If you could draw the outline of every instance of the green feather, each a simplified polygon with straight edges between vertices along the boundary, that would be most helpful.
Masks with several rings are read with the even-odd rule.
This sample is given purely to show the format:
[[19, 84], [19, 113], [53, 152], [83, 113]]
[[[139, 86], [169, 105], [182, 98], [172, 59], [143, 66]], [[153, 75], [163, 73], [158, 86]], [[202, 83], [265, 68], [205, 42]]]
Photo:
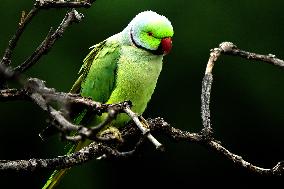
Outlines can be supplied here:
[[79, 73], [82, 75], [81, 91], [81, 95], [85, 97], [91, 97], [95, 101], [104, 103], [108, 100], [111, 93], [115, 84], [115, 73], [117, 66], [117, 61], [120, 54], [119, 43], [112, 41], [104, 42], [91, 51], [91, 52], [84, 60], [84, 64]]
[[[172, 37], [173, 33], [173, 28], [167, 18], [151, 11], [146, 11], [137, 15], [123, 31], [94, 46], [90, 53], [86, 57], [83, 61], [83, 64], [79, 72], [79, 76], [69, 92], [74, 93], [79, 93], [83, 96], [92, 98], [95, 101], [109, 104], [122, 102], [128, 100], [132, 102], [132, 110], [139, 114], [143, 113], [154, 91], [160, 73], [162, 69], [162, 62], [164, 54], [157, 55], [152, 51], [158, 49], [161, 44], [161, 40], [164, 38]], [[50, 189], [56, 186], [68, 169], [56, 170], [54, 172], [44, 186], [43, 189]], [[116, 132], [117, 128], [125, 125], [130, 119], [126, 114], [120, 114], [107, 126], [109, 130]], [[101, 116], [91, 116], [86, 126], [94, 126], [104, 120], [107, 114], [105, 113]], [[89, 115], [86, 109], [84, 110], [74, 118], [74, 124], [82, 124], [82, 120]], [[91, 141], [86, 140], [75, 145], [69, 150], [68, 154], [72, 153], [79, 150]], [[134, 46], [137, 42], [138, 46]], [[106, 131], [106, 129], [100, 132]]]
[[[119, 56], [118, 43], [108, 43], [104, 41], [95, 46], [92, 50], [83, 61], [83, 64], [79, 72], [80, 76], [72, 87], [70, 91], [72, 93], [76, 93], [80, 92], [82, 96], [86, 97], [90, 97], [94, 100], [100, 102], [105, 102], [109, 97], [113, 88], [115, 81], [115, 75], [114, 73], [116, 68], [118, 56]], [[51, 189], [55, 187], [63, 176], [64, 176], [68, 169], [63, 169], [59, 170], [55, 170], [50, 177], [42, 189]], [[89, 142], [79, 142], [78, 144], [73, 146], [68, 152], [67, 154], [71, 154], [75, 151], [79, 150]], [[74, 122], [76, 124], [80, 124], [87, 113], [88, 112], [84, 110], [75, 117]]]

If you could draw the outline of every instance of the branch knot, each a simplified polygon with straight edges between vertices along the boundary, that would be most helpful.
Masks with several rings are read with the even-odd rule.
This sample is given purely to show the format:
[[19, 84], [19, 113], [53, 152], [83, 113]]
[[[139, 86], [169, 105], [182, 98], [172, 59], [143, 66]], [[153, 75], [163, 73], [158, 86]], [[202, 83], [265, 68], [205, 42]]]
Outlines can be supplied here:
[[232, 51], [232, 50], [237, 48], [238, 47], [231, 42], [222, 42], [219, 46], [219, 47], [222, 51], [226, 53], [227, 52]]

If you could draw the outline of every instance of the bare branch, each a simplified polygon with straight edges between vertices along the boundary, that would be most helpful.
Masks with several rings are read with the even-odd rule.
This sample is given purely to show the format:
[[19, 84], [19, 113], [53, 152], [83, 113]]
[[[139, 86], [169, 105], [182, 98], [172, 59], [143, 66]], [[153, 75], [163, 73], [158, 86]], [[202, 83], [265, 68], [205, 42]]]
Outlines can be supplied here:
[[57, 8], [87, 8], [91, 7], [92, 3], [96, 0], [88, 0], [82, 1], [84, 0], [78, 1], [72, 1], [62, 0], [58, 1], [54, 0], [36, 0], [35, 4], [33, 5], [36, 7], [38, 7], [42, 9]]
[[48, 53], [48, 52], [57, 40], [61, 37], [68, 26], [75, 22], [79, 22], [83, 19], [83, 15], [79, 13], [74, 9], [73, 10], [68, 12], [65, 16], [65, 17], [61, 23], [58, 27], [55, 32], [52, 32], [52, 28], [49, 32], [46, 38], [45, 39], [34, 52], [31, 56], [20, 65], [13, 70], [18, 74], [21, 73], [25, 71], [35, 64], [43, 55]]
[[279, 67], [283, 69], [284, 67], [284, 61], [280, 59], [276, 58], [276, 56], [272, 54], [264, 55], [246, 51], [240, 49], [235, 45], [231, 42], [222, 42], [219, 46], [219, 48], [215, 48], [211, 50], [210, 56], [208, 61], [205, 73], [212, 73], [212, 70], [215, 63], [221, 54], [228, 55], [238, 56], [243, 58], [251, 60], [255, 60], [265, 62]]
[[[208, 136], [208, 130], [209, 134], [213, 134], [213, 129], [208, 129], [211, 125], [210, 120], [210, 96], [213, 79], [212, 70], [216, 61], [222, 55], [220, 54], [239, 56], [245, 58], [255, 60], [259, 60], [271, 64], [278, 66], [282, 68], [284, 67], [284, 61], [276, 58], [274, 55], [262, 55], [241, 50], [236, 47], [237, 46], [230, 42], [224, 42], [219, 45], [219, 48], [215, 48], [211, 51], [202, 84], [201, 105], [201, 114], [203, 126], [204, 127], [201, 133], [203, 135]], [[226, 156], [230, 160], [231, 160], [236, 164], [246, 168], [251, 171], [259, 174], [270, 175], [280, 175], [284, 173], [284, 167], [283, 162], [278, 162], [276, 166], [270, 169], [267, 169], [256, 166], [246, 161], [240, 156], [230, 152], [230, 151], [225, 148], [220, 144], [213, 138], [207, 137], [207, 140], [201, 141], [214, 150]]]
[[[8, 160], [0, 160], [0, 170], [24, 170], [29, 171], [39, 169], [58, 169], [71, 167], [96, 158], [107, 157], [107, 158], [114, 157], [115, 158], [128, 157], [137, 151], [137, 147], [146, 137], [155, 145], [157, 149], [161, 149], [162, 145], [151, 135], [150, 131], [165, 135], [176, 141], [185, 141], [198, 143], [221, 154], [235, 164], [244, 168], [254, 173], [266, 175], [282, 175], [284, 172], [284, 162], [280, 161], [272, 169], [258, 167], [243, 159], [242, 157], [231, 152], [221, 145], [213, 136], [213, 131], [210, 118], [210, 96], [213, 79], [212, 71], [215, 63], [221, 55], [231, 55], [253, 60], [258, 60], [284, 68], [284, 61], [271, 54], [263, 55], [245, 51], [237, 48], [233, 43], [227, 42], [222, 43], [211, 51], [202, 84], [201, 105], [201, 115], [203, 127], [199, 133], [192, 133], [187, 131], [183, 131], [172, 127], [161, 118], [151, 119], [146, 120], [135, 113], [131, 111], [129, 102], [124, 102], [116, 104], [102, 104], [74, 94], [59, 92], [51, 88], [47, 88], [42, 80], [36, 79], [30, 79], [25, 83], [19, 80], [17, 76], [25, 71], [38, 62], [43, 55], [47, 54], [58, 39], [62, 36], [64, 32], [72, 23], [81, 21], [84, 17], [74, 9], [68, 12], [61, 23], [54, 32], [51, 28], [46, 37], [31, 56], [15, 69], [10, 69], [10, 65], [13, 51], [19, 39], [25, 28], [40, 9], [61, 8], [90, 7], [94, 0], [78, 1], [74, 1], [36, 0], [34, 6], [27, 15], [23, 12], [18, 28], [10, 40], [0, 63], [0, 81], [14, 80], [23, 85], [23, 89], [10, 89], [0, 90], [0, 101], [24, 100], [28, 100], [35, 103], [52, 118], [52, 124], [63, 137], [68, 140], [75, 141], [85, 140], [87, 138], [93, 141], [91, 144], [74, 153], [50, 159], [38, 159], [7, 161]], [[125, 139], [131, 136], [139, 136], [140, 138], [134, 149], [128, 152], [119, 152], [117, 146], [109, 145], [97, 141], [95, 136], [100, 129], [108, 124], [115, 118], [117, 114], [123, 112], [128, 114], [134, 122], [135, 128], [131, 123], [120, 131]], [[63, 105], [74, 104], [82, 106], [94, 112], [94, 114], [108, 113], [106, 120], [98, 125], [90, 128], [79, 125], [73, 124], [63, 113], [52, 106], [50, 102], [57, 102]], [[70, 131], [76, 131], [77, 135], [69, 136]], [[1, 89], [4, 83], [0, 83]]]
[[[251, 172], [263, 175], [283, 175], [284, 173], [284, 162], [282, 161], [277, 163], [277, 165], [272, 168], [262, 168], [254, 165], [243, 159], [242, 157], [231, 152], [224, 147], [217, 141], [215, 139], [207, 140], [203, 135], [180, 130], [172, 127], [166, 122], [161, 118], [156, 118], [154, 119], [149, 119], [148, 121], [150, 128], [151, 131], [159, 131], [159, 133], [165, 134], [170, 138], [177, 141], [186, 141], [199, 143], [206, 146], [210, 149], [219, 153], [224, 156], [235, 164], [244, 168]], [[133, 132], [124, 130], [124, 137], [129, 137], [126, 135], [133, 135]]]
[[[136, 147], [134, 150], [127, 152], [120, 152], [116, 149], [111, 148], [108, 146], [101, 143], [94, 142], [79, 151], [71, 154], [50, 159], [40, 159], [22, 160], [10, 161], [4, 160], [0, 161], [0, 170], [6, 170], [29, 171], [33, 171], [37, 169], [58, 169], [71, 167], [103, 156], [107, 158], [124, 158], [128, 157], [136, 151]], [[192, 133], [171, 127], [170, 125], [161, 118], [157, 118], [153, 119], [148, 119], [149, 127], [152, 131], [159, 132], [160, 134], [164, 134], [176, 141], [185, 141], [199, 143], [208, 147], [214, 151], [216, 151], [224, 156], [236, 164], [245, 168], [252, 172], [259, 174], [266, 175], [282, 175], [284, 171], [284, 163], [282, 162], [277, 163], [277, 165], [270, 169], [267, 169], [256, 166], [242, 159], [242, 157], [232, 153], [221, 145], [221, 144], [213, 140], [204, 140], [204, 137], [201, 135], [196, 133]], [[124, 138], [139, 134], [139, 130], [131, 124], [122, 129], [122, 133]]]
[[0, 64], [0, 89], [2, 89], [5, 84], [4, 80], [5, 81], [8, 80], [15, 79], [14, 74], [14, 73], [11, 69], [10, 67], [6, 67], [4, 64]]
[[272, 54], [264, 55], [253, 53], [245, 51], [238, 49], [234, 49], [234, 48], [230, 50], [232, 51], [224, 51], [224, 54], [227, 55], [232, 55], [241, 57], [246, 59], [257, 60], [265, 62], [279, 67], [283, 69], [284, 67], [284, 61], [280, 59], [276, 58], [276, 56]]
[[[11, 63], [11, 58], [13, 51], [23, 32], [26, 27], [31, 21], [34, 16], [38, 13], [40, 9], [57, 8], [77, 8], [82, 7], [89, 8], [95, 0], [77, 1], [66, 1], [44, 0], [36, 0], [34, 6], [27, 15], [23, 10], [22, 15], [19, 24], [18, 28], [15, 33], [9, 41], [8, 45], [0, 62], [0, 66], [2, 65], [8, 67]], [[74, 22], [78, 22], [82, 20], [83, 15], [78, 13], [76, 10], [71, 10], [73, 11], [68, 12], [63, 21], [60, 25], [55, 32], [51, 33], [53, 31], [51, 30], [45, 39], [32, 55], [23, 63], [21, 65], [14, 69], [16, 75], [17, 75], [23, 72], [34, 64], [40, 59], [42, 55], [47, 53], [57, 39], [61, 37], [65, 29]], [[0, 89], [7, 88], [6, 83], [7, 77], [3, 79], [0, 74]]]
[[201, 115], [203, 127], [202, 131], [204, 135], [206, 135], [208, 138], [213, 132], [211, 127], [210, 116], [210, 109], [209, 107], [210, 103], [211, 85], [212, 87], [213, 78], [212, 74], [208, 73], [204, 76], [202, 84], [201, 103]]
[[210, 141], [206, 143], [209, 147], [215, 151], [216, 151], [223, 155], [233, 162], [235, 164], [247, 169], [251, 172], [252, 172], [263, 175], [283, 175], [284, 173], [284, 162], [279, 162], [273, 167], [269, 169], [270, 168], [263, 168], [256, 166], [249, 162], [245, 160], [240, 156], [233, 153], [228, 150], [219, 143], [215, 141]]
[[15, 48], [18, 41], [23, 32], [26, 27], [30, 22], [34, 16], [38, 13], [38, 8], [34, 7], [35, 8], [32, 8], [30, 12], [23, 18], [23, 16], [19, 24], [18, 28], [15, 33], [10, 40], [4, 54], [2, 59], [0, 63], [0, 65], [2, 64], [8, 66], [9, 66], [11, 62], [11, 58], [14, 48]]
[[46, 87], [43, 81], [35, 78], [31, 78], [33, 79], [29, 79], [25, 87], [26, 92], [27, 90], [27, 95], [40, 107], [49, 114], [52, 118], [58, 122], [59, 123], [55, 125], [59, 131], [64, 133], [72, 131], [78, 131], [78, 129], [83, 126], [81, 126], [75, 125], [69, 121], [62, 115], [60, 111], [58, 111], [48, 104], [48, 100], [47, 102], [43, 94], [48, 93], [48, 94], [53, 93], [51, 92], [56, 93], [54, 89], [50, 89]]
[[28, 100], [28, 96], [27, 98], [25, 91], [24, 90], [12, 89], [3, 89], [5, 90], [0, 90], [0, 101], [5, 102], [5, 101], [22, 100]]
[[[116, 111], [126, 111], [122, 108], [129, 107], [124, 104], [113, 105], [109, 105], [97, 103], [93, 103], [89, 100], [73, 94], [65, 93], [56, 93], [54, 89], [46, 88], [43, 81], [36, 79], [30, 79], [26, 85], [25, 90], [21, 90], [21, 91], [14, 89], [1, 90], [0, 99], [8, 99], [15, 100], [22, 99], [26, 100], [29, 95], [42, 109], [50, 113], [51, 117], [55, 119], [59, 124], [55, 126], [60, 132], [65, 133], [69, 131], [80, 131], [78, 135], [73, 137], [66, 136], [66, 139], [77, 141], [88, 137], [92, 136], [90, 129], [80, 126], [75, 125], [70, 122], [58, 111], [46, 104], [46, 98], [56, 99], [56, 95], [59, 95], [58, 101], [64, 101], [67, 99], [75, 103], [82, 103], [85, 107], [89, 106], [93, 108], [98, 108], [100, 112], [104, 112], [111, 108], [116, 107]], [[273, 169], [267, 169], [256, 166], [244, 160], [239, 156], [229, 151], [211, 137], [209, 139], [207, 133], [202, 132], [200, 133], [191, 133], [187, 131], [183, 131], [172, 127], [160, 117], [155, 119], [149, 119], [147, 122], [147, 128], [153, 132], [158, 132], [159, 134], [166, 135], [176, 141], [185, 141], [199, 143], [208, 147], [213, 150], [218, 152], [236, 164], [241, 166], [255, 173], [269, 175], [278, 175], [283, 174], [283, 163], [279, 162]], [[139, 135], [139, 131], [137, 128], [130, 125], [122, 129], [123, 138], [135, 135]], [[203, 125], [210, 124], [210, 115], [208, 111], [209, 109], [209, 100], [203, 100], [204, 106], [203, 111], [205, 113]], [[212, 83], [212, 74], [206, 74], [203, 83], [203, 88], [208, 88]], [[129, 109], [125, 112], [129, 113], [133, 120], [136, 120], [136, 124], [142, 124], [140, 125], [143, 129], [145, 127], [140, 121], [135, 113], [129, 111]], [[42, 160], [33, 160], [21, 161], [17, 161], [19, 164], [24, 162], [25, 167], [30, 162], [38, 161], [41, 162]], [[69, 155], [60, 157], [61, 158], [65, 157], [64, 161], [68, 162]], [[64, 168], [70, 166], [68, 163], [63, 165], [59, 168]], [[54, 159], [49, 160], [45, 160], [49, 162], [56, 162], [57, 158]], [[203, 90], [203, 93], [209, 93], [210, 97], [210, 90]], [[6, 162], [5, 166], [9, 165], [10, 166], [15, 165], [13, 161], [11, 165]], [[91, 151], [93, 146], [90, 146], [85, 149], [90, 148]], [[93, 159], [91, 156], [87, 161]], [[80, 163], [80, 160], [74, 164]], [[37, 166], [41, 167], [39, 162]], [[147, 133], [147, 131], [143, 133]], [[99, 156], [104, 154], [100, 154]]]
[[[156, 133], [161, 135], [165, 135], [170, 138], [176, 141], [199, 142], [200, 142], [204, 140], [203, 136], [201, 134], [197, 133], [192, 133], [188, 131], [183, 131], [179, 129], [170, 126], [170, 124], [166, 122], [163, 118], [157, 117], [159, 118], [150, 119], [152, 118], [147, 119], [147, 122], [150, 130], [154, 133]], [[132, 137], [138, 135], [140, 132], [138, 128], [139, 127], [134, 127], [133, 123], [131, 123], [122, 128], [121, 132], [124, 139], [125, 138]]]
[[[137, 126], [141, 131], [143, 135], [144, 135], [155, 145], [156, 149], [158, 149], [162, 150], [163, 148], [162, 144], [158, 141], [151, 135], [150, 130], [149, 128], [145, 128], [145, 127], [140, 121], [138, 118], [138, 116], [132, 111], [131, 111], [129, 107], [125, 107], [124, 111], [129, 115], [136, 124]], [[148, 125], [146, 121], [145, 123]]]
[[26, 27], [31, 21], [33, 17], [37, 14], [40, 9], [55, 8], [81, 8], [79, 7], [85, 8], [89, 8], [95, 0], [77, 1], [65, 1], [45, 0], [36, 0], [34, 7], [30, 10], [28, 14], [22, 14], [21, 20], [20, 20], [18, 28], [15, 33], [10, 40], [4, 54], [0, 64], [5, 64], [3, 65], [9, 66], [11, 62], [11, 57], [14, 49], [19, 39]]
[[[97, 110], [101, 108], [99, 112], [108, 112], [108, 115], [105, 121], [95, 127], [87, 128], [79, 125], [75, 125], [69, 121], [64, 117], [60, 111], [55, 110], [52, 106], [48, 105], [48, 101], [44, 97], [45, 93], [49, 94], [53, 93], [54, 94], [53, 98], [55, 98], [56, 90], [45, 87], [44, 81], [40, 80], [36, 78], [31, 78], [33, 79], [29, 79], [25, 87], [29, 97], [45, 111], [49, 113], [52, 118], [57, 121], [58, 124], [55, 124], [56, 128], [63, 134], [63, 138], [68, 140], [75, 141], [82, 140], [86, 138], [93, 140], [96, 140], [96, 135], [101, 128], [113, 120], [117, 114], [123, 111], [127, 113], [136, 124], [143, 134], [154, 144], [157, 149], [162, 149], [162, 145], [150, 134], [150, 130], [144, 127], [149, 124], [145, 121], [144, 126], [138, 118], [138, 116], [134, 112], [130, 110], [130, 103], [128, 101], [116, 104], [105, 104], [97, 105], [100, 103], [96, 103], [95, 109]], [[75, 97], [70, 96], [67, 94], [59, 93], [61, 96], [60, 100], [64, 102], [67, 100], [65, 98], [63, 101], [62, 97], [66, 98], [68, 96], [74, 99]], [[71, 131], [78, 131], [78, 134], [74, 136], [66, 136], [65, 134]], [[91, 105], [92, 109], [94, 107], [92, 103]]]
[[60, 156], [50, 159], [41, 159], [19, 160], [0, 160], [0, 170], [3, 171], [7, 170], [22, 171], [32, 171], [40, 169], [57, 169], [73, 167], [73, 166], [78, 165], [105, 155], [109, 157], [120, 158], [125, 158], [131, 156], [133, 153], [133, 151], [127, 152], [120, 152], [108, 146], [101, 143], [92, 142], [91, 144], [74, 153], [68, 155]]

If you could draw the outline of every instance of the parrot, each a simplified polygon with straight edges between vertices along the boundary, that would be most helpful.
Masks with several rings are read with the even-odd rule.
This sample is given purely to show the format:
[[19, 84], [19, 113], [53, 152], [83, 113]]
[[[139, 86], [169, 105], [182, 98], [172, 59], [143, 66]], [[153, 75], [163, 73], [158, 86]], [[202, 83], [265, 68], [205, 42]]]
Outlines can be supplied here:
[[[155, 12], [148, 10], [137, 14], [130, 22], [125, 29], [118, 33], [95, 45], [90, 48], [91, 50], [84, 60], [81, 68], [78, 73], [79, 77], [71, 88], [70, 93], [80, 93], [81, 96], [90, 98], [95, 101], [103, 103], [110, 104], [126, 101], [131, 101], [132, 105], [131, 110], [140, 116], [143, 113], [153, 93], [163, 65], [163, 57], [171, 51], [172, 47], [172, 38], [174, 33], [172, 24], [166, 17]], [[106, 133], [111, 133], [111, 136], [120, 140], [121, 136], [119, 132], [118, 128], [124, 126], [131, 119], [125, 114], [118, 114], [115, 119], [99, 132], [100, 136]], [[53, 189], [59, 182], [68, 169], [62, 169], [60, 170], [55, 170], [42, 189]], [[100, 116], [96, 115], [88, 118], [87, 126], [93, 126], [103, 121], [106, 117], [107, 112]], [[74, 120], [74, 124], [81, 124], [83, 119], [88, 115], [86, 111], [81, 111]], [[81, 141], [67, 152], [71, 153], [79, 150], [88, 144]]]

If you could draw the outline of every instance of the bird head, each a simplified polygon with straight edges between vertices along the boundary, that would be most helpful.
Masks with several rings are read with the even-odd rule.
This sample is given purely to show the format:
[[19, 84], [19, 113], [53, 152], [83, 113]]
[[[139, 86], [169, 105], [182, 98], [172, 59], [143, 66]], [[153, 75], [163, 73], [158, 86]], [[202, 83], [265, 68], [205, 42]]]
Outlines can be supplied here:
[[137, 47], [144, 49], [158, 55], [164, 55], [168, 54], [171, 50], [172, 46], [172, 37], [174, 33], [173, 28], [170, 21], [164, 16], [160, 15], [155, 12], [151, 11], [145, 11], [140, 13], [131, 21], [129, 25], [130, 39], [131, 43]]

